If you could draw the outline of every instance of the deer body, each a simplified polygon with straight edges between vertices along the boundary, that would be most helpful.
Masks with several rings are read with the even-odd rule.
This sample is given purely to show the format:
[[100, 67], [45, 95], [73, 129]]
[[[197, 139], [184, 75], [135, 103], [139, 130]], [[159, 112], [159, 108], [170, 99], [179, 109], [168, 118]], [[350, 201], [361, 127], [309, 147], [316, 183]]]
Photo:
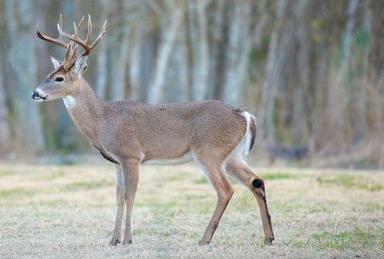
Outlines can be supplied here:
[[76, 125], [83, 134], [87, 136], [95, 147], [102, 150], [118, 160], [122, 157], [134, 157], [143, 162], [156, 159], [172, 159], [179, 158], [192, 150], [198, 150], [201, 146], [208, 145], [213, 148], [219, 148], [224, 158], [235, 148], [243, 137], [246, 129], [245, 118], [235, 108], [218, 101], [209, 101], [175, 104], [164, 104], [154, 105], [132, 101], [107, 102], [97, 97], [84, 78], [80, 79], [81, 85], [78, 92], [64, 98], [68, 112]]
[[[153, 160], [172, 159], [177, 159], [190, 154], [194, 161], [201, 167], [209, 181], [215, 189], [218, 197], [216, 208], [200, 243], [205, 244], [209, 243], [219, 223], [221, 217], [234, 191], [226, 177], [226, 173], [231, 174], [252, 191], [258, 203], [263, 224], [266, 243], [271, 243], [274, 238], [269, 214], [266, 201], [264, 182], [252, 172], [243, 159], [252, 147], [256, 131], [256, 125], [255, 118], [249, 113], [218, 101], [207, 101], [176, 104], [161, 104], [155, 105], [131, 101], [107, 102], [96, 96], [93, 90], [82, 76], [87, 66], [87, 56], [105, 31], [105, 23], [101, 33], [93, 45], [89, 46], [77, 36], [77, 31], [80, 27], [81, 21], [73, 35], [63, 33], [59, 24], [60, 35], [70, 39], [70, 43], [63, 42], [62, 38], [53, 39], [38, 32], [39, 37], [68, 49], [66, 59], [61, 63], [53, 59], [55, 69], [37, 88], [31, 97], [38, 101], [44, 101], [62, 98], [71, 118], [82, 133], [89, 138], [95, 148], [99, 150], [102, 156], [116, 165], [116, 184], [117, 210], [113, 237], [110, 244], [115, 245], [121, 242], [121, 235], [124, 211], [126, 212], [125, 227], [123, 244], [128, 244], [132, 242], [132, 229], [131, 224], [132, 210], [139, 178], [139, 168], [142, 163]], [[76, 43], [87, 51], [78, 58], [76, 55]], [[89, 17], [88, 24], [88, 33], [91, 25]]]

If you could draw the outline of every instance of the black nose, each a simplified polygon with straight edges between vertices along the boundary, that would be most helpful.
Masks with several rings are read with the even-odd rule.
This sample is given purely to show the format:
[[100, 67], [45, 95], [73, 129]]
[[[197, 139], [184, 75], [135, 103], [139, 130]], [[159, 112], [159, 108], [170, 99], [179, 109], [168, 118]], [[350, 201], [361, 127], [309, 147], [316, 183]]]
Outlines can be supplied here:
[[37, 91], [34, 91], [32, 94], [32, 99], [39, 99], [40, 97]]

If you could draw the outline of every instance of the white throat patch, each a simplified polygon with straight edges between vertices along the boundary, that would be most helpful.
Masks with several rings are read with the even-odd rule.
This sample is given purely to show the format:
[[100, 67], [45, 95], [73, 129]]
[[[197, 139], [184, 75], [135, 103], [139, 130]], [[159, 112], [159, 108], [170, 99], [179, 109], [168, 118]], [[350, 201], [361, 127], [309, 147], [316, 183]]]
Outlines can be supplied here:
[[71, 109], [72, 108], [76, 105], [76, 103], [75, 99], [70, 95], [66, 96], [63, 99], [64, 104], [67, 109]]

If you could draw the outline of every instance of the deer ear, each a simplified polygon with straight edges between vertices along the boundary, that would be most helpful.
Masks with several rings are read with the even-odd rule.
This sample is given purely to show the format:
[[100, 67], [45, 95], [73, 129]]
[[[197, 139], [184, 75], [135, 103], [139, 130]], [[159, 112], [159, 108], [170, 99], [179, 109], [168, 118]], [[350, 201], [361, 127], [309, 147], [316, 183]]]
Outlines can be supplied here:
[[88, 56], [86, 55], [82, 55], [76, 60], [74, 68], [75, 73], [80, 75], [81, 74], [85, 72], [87, 68], [88, 64]]
[[51, 61], [55, 69], [57, 69], [60, 65], [61, 62], [58, 60], [51, 56], [50, 57]]

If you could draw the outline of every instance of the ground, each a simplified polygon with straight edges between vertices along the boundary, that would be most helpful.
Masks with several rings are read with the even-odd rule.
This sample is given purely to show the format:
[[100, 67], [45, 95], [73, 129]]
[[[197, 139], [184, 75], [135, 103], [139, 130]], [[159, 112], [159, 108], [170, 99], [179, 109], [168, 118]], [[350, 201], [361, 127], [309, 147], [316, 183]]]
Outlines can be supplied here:
[[343, 171], [336, 170], [270, 169], [253, 168], [255, 172], [265, 179], [268, 199], [276, 240], [272, 246], [264, 246], [261, 222], [255, 199], [247, 189], [235, 182], [236, 191], [224, 215], [211, 244], [207, 246], [197, 246], [215, 206], [215, 193], [194, 165], [172, 166], [143, 166], [134, 213], [134, 243], [129, 246], [107, 247], [112, 232], [115, 213], [114, 166], [56, 166], [0, 165], [0, 258], [29, 257], [85, 257], [90, 258], [115, 257], [188, 257], [262, 258], [289, 257], [299, 258], [328, 257], [366, 257], [377, 258], [384, 257], [384, 172]]

